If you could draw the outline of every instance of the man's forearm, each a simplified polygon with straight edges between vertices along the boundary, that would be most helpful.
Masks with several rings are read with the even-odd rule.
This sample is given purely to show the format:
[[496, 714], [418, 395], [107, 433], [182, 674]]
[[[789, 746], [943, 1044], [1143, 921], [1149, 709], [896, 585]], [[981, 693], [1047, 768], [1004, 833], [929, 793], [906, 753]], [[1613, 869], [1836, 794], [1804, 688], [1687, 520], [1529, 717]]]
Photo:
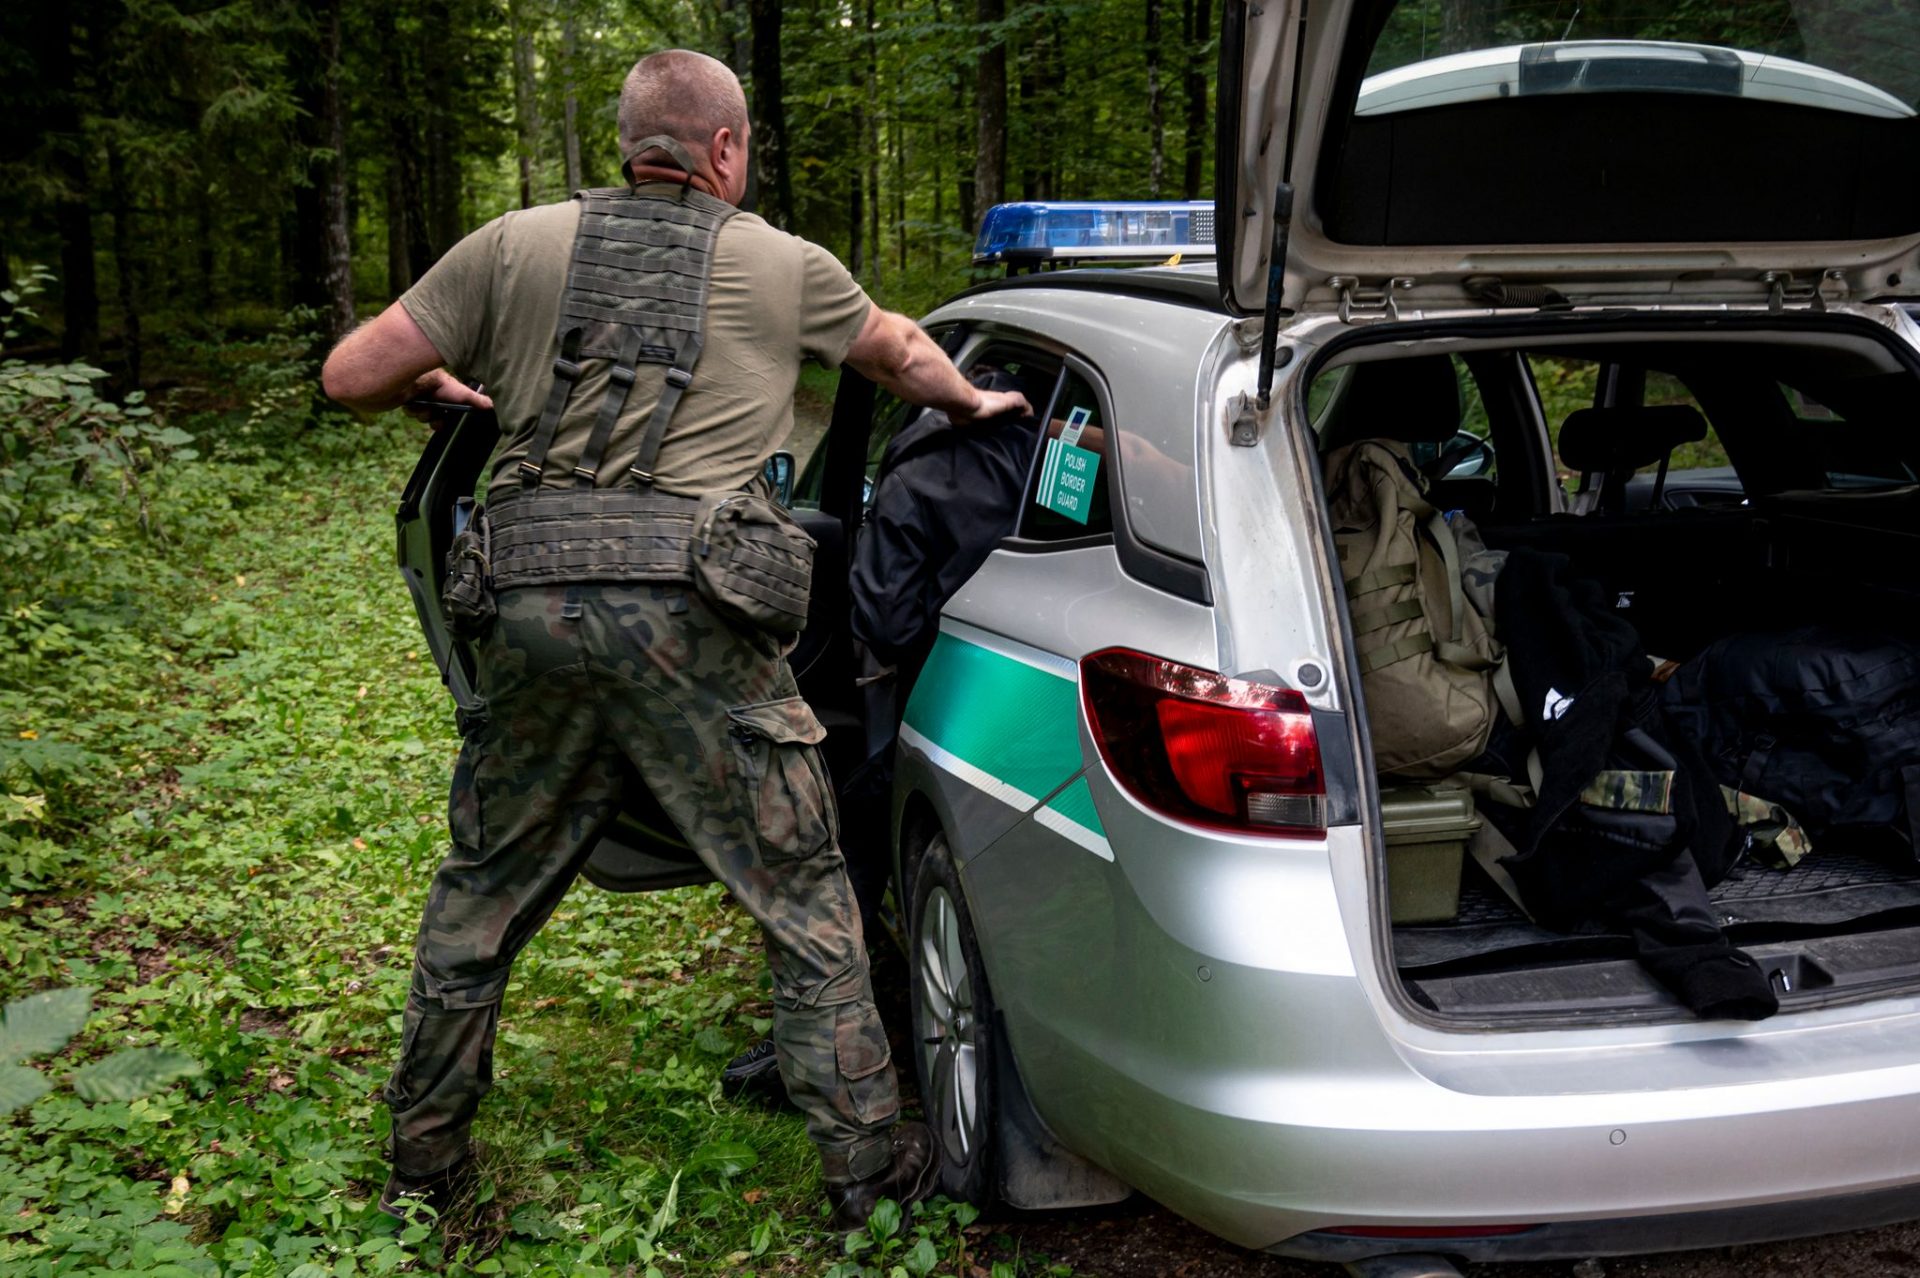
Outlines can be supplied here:
[[355, 328], [331, 352], [322, 371], [322, 386], [327, 396], [356, 411], [368, 413], [394, 409], [416, 395], [490, 407], [490, 401], [464, 387], [441, 368], [443, 358], [401, 304], [396, 302], [374, 319]]
[[938, 344], [906, 316], [876, 309], [847, 360], [862, 374], [902, 400], [946, 412], [955, 418], [971, 417], [979, 408], [982, 394], [962, 376]]

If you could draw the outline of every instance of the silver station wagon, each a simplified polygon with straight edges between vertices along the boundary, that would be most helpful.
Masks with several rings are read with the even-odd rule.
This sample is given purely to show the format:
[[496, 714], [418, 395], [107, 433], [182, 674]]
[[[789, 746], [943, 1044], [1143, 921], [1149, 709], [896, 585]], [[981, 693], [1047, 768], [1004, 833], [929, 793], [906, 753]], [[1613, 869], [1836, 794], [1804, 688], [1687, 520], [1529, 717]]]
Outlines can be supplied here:
[[[1327, 451], [1369, 437], [1462, 458], [1434, 484], [1436, 506], [1469, 512], [1491, 546], [1557, 550], [1603, 584], [1655, 654], [1681, 661], [1721, 636], [1813, 619], [1920, 627], [1920, 331], [1900, 303], [1920, 288], [1920, 8], [1825, 1], [1691, 7], [1629, 29], [1601, 29], [1574, 4], [1495, 7], [1442, 36], [1432, 5], [1270, 0], [1224, 6], [1216, 201], [1206, 205], [1016, 206], [988, 216], [979, 256], [1013, 269], [925, 318], [960, 364], [1007, 370], [1063, 436], [1037, 445], [1017, 527], [950, 601], [897, 733], [893, 888], [910, 954], [918, 1076], [950, 1193], [1029, 1209], [1110, 1202], [1138, 1190], [1237, 1244], [1387, 1274], [1449, 1273], [1454, 1262], [1587, 1256], [1742, 1243], [1857, 1228], [1920, 1216], [1920, 860], [1817, 848], [1790, 871], [1745, 867], [1713, 890], [1716, 922], [1771, 975], [1781, 1011], [1764, 1022], [1698, 1021], [1638, 967], [1623, 936], [1536, 928], [1469, 860], [1439, 855], [1439, 899], [1407, 852], [1446, 846], [1466, 825], [1378, 777], [1321, 473]], [[908, 415], [847, 372], [824, 444], [801, 472], [775, 459], [819, 551], [811, 624], [791, 658], [841, 772], [894, 735], [855, 662], [845, 573], [878, 457]], [[455, 697], [471, 695], [435, 603], [440, 557], [493, 441], [479, 419], [434, 436], [401, 508], [402, 564]], [[1709, 431], [1589, 493], [1558, 451], [1568, 412], [1690, 404]], [[705, 877], [642, 793], [596, 851], [588, 877], [615, 891], [686, 884]]]

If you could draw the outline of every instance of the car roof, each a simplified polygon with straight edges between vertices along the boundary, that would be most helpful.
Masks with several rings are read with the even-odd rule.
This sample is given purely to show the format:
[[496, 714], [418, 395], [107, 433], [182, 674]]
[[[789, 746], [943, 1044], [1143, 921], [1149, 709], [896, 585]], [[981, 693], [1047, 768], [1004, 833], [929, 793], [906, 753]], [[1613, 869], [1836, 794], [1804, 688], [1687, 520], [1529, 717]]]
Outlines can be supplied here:
[[955, 296], [954, 300], [995, 292], [1026, 289], [1063, 289], [1106, 293], [1195, 307], [1224, 314], [1215, 265], [1210, 259], [1189, 264], [1127, 268], [1095, 267], [1053, 270], [1004, 277], [980, 283]]

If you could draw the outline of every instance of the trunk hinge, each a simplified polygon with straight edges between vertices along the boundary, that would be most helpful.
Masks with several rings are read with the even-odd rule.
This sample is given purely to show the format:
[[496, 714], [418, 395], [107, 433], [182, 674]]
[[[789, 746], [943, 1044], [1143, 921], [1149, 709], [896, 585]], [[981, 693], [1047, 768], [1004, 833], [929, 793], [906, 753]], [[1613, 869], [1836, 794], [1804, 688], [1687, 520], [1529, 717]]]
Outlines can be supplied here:
[[1415, 280], [1410, 277], [1391, 277], [1382, 288], [1366, 289], [1356, 276], [1332, 276], [1326, 284], [1338, 294], [1338, 314], [1342, 323], [1352, 325], [1356, 311], [1371, 315], [1383, 313], [1395, 321], [1400, 318], [1396, 294], [1414, 288]]
[[1759, 278], [1768, 288], [1768, 306], [1770, 311], [1779, 312], [1791, 305], [1817, 312], [1825, 312], [1828, 301], [1827, 290], [1830, 285], [1835, 287], [1834, 301], [1845, 301], [1848, 294], [1844, 271], [1837, 269], [1825, 269], [1816, 279], [1809, 282], [1797, 281], [1790, 271], [1767, 271]]

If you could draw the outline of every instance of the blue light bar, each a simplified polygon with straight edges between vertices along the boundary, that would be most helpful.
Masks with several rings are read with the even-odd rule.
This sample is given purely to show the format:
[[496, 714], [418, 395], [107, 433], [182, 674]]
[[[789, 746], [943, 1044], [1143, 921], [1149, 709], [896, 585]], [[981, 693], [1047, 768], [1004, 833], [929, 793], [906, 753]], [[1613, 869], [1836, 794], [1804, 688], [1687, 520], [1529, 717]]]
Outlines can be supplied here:
[[982, 223], [973, 254], [974, 265], [1059, 263], [1064, 261], [1106, 259], [1146, 260], [1173, 256], [1212, 257], [1214, 253], [1214, 204], [1210, 201], [1172, 202], [1120, 201], [1116, 202], [1038, 202], [1003, 204], [990, 207]]

